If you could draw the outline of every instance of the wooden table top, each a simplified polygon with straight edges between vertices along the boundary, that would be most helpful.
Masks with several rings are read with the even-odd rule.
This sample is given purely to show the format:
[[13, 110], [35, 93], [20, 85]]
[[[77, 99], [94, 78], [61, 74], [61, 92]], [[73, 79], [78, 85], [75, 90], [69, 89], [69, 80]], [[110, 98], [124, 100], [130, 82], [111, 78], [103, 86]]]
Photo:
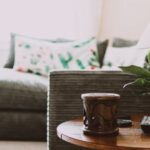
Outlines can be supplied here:
[[57, 134], [59, 138], [65, 141], [79, 146], [93, 149], [98, 150], [102, 149], [107, 150], [127, 150], [125, 149], [131, 150], [135, 149], [137, 150], [142, 149], [146, 150], [150, 150], [150, 135], [148, 135], [144, 134], [140, 128], [140, 123], [142, 116], [133, 116], [132, 118], [133, 122], [133, 126], [129, 128], [119, 128], [119, 134], [116, 136], [101, 136], [85, 135], [82, 131], [82, 125], [83, 127], [82, 119], [77, 119], [65, 122], [61, 124], [57, 127]]

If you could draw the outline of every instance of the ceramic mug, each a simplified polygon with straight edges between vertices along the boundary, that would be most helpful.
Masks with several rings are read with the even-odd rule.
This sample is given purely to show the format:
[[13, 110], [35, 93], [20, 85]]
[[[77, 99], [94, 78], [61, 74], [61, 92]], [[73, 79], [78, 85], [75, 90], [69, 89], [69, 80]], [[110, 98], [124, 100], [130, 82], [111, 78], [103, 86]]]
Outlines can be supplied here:
[[83, 131], [84, 133], [95, 134], [105, 135], [110, 134], [114, 134], [118, 133], [117, 118], [117, 109], [118, 103], [120, 99], [120, 95], [119, 94], [109, 93], [84, 93], [86, 94], [82, 94], [81, 96], [83, 103], [84, 112], [83, 121]]

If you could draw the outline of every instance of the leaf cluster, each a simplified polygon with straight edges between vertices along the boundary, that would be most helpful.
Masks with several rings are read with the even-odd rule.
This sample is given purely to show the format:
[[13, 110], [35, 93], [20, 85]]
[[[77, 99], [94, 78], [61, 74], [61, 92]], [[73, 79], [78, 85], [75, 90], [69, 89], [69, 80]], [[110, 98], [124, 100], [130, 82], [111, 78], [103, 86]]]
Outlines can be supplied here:
[[124, 86], [124, 88], [129, 86], [133, 85], [137, 87], [145, 89], [150, 90], [150, 52], [149, 52], [146, 57], [146, 61], [144, 67], [144, 68], [137, 66], [133, 65], [125, 67], [121, 66], [120, 68], [125, 72], [130, 73], [134, 75], [136, 75], [137, 78], [132, 82], [128, 83], [127, 82]]

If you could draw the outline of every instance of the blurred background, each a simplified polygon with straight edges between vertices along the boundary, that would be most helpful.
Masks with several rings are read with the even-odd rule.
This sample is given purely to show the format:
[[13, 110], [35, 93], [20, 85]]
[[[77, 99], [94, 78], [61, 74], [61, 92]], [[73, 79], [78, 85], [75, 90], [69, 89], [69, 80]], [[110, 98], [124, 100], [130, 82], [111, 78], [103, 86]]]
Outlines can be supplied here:
[[[0, 47], [1, 55], [5, 55], [7, 51], [1, 51], [9, 48], [10, 35], [11, 32], [40, 38], [49, 39], [63, 38], [68, 39], [80, 39], [86, 37], [96, 36], [98, 40], [109, 39], [109, 43], [111, 43], [112, 39], [116, 37], [122, 38], [130, 40], [138, 40], [148, 24], [150, 20], [150, 0], [37, 0], [0, 0]], [[3, 59], [1, 56], [1, 61]]]
[[34, 36], [42, 38], [63, 38], [76, 39], [85, 37], [90, 36], [96, 36], [100, 39], [111, 39], [114, 37], [120, 37], [130, 39], [138, 39], [150, 20], [150, 0], [37, 0], [0, 0], [0, 37], [0, 42], [6, 42], [9, 38], [10, 32], [20, 33], [22, 34]]

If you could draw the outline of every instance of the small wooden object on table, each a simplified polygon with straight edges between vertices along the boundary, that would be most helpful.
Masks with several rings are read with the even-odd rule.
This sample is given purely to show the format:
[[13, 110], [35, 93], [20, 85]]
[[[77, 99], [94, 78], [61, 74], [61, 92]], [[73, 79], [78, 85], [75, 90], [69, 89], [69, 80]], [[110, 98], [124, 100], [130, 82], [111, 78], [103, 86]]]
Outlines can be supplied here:
[[99, 136], [89, 135], [85, 135], [82, 130], [83, 125], [83, 121], [82, 119], [78, 119], [65, 122], [61, 124], [57, 127], [57, 134], [59, 138], [65, 141], [82, 147], [89, 148], [97, 150], [141, 150], [150, 150], [150, 135], [148, 135], [144, 134], [140, 127], [140, 122], [143, 116], [133, 116], [132, 118], [133, 122], [133, 126], [128, 128], [119, 128], [119, 134], [116, 136]]

